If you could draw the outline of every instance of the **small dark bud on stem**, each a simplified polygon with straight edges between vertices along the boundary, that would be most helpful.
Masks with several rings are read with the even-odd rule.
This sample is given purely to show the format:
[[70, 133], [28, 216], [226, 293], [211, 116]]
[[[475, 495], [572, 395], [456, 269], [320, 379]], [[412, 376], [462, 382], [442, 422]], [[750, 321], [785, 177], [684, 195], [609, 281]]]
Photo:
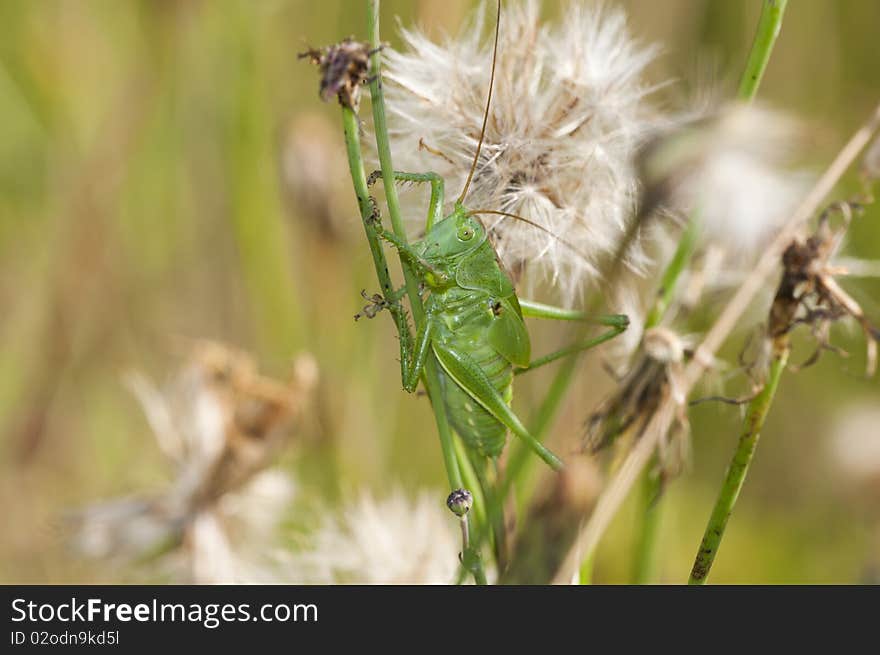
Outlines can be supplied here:
[[455, 514], [460, 517], [465, 516], [473, 505], [473, 496], [467, 489], [456, 489], [448, 497], [446, 502], [449, 509]]

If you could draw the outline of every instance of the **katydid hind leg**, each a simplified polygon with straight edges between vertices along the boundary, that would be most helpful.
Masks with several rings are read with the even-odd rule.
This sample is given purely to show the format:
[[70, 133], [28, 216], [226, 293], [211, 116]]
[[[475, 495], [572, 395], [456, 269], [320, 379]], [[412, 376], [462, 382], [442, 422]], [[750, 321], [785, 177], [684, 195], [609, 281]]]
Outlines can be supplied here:
[[577, 342], [534, 360], [527, 367], [516, 369], [513, 375], [520, 375], [537, 369], [565, 357], [574, 355], [597, 346], [610, 340], [616, 337], [624, 331], [624, 328], [615, 328], [597, 336]]
[[471, 397], [531, 448], [541, 459], [555, 470], [560, 470], [564, 467], [561, 460], [531, 434], [494, 386], [478, 364], [465, 353], [458, 352], [439, 342], [434, 342], [433, 347], [442, 367], [459, 386]]
[[571, 310], [520, 298], [518, 300], [524, 317], [540, 318], [553, 320], [576, 321], [607, 326], [620, 329], [621, 332], [629, 326], [629, 317], [623, 314], [592, 315], [576, 310]]
[[629, 317], [623, 314], [599, 315], [592, 315], [576, 310], [572, 310], [523, 299], [519, 299], [521, 310], [524, 317], [541, 318], [553, 320], [574, 321], [611, 327], [611, 329], [595, 337], [584, 339], [539, 358], [531, 362], [527, 366], [516, 370], [514, 374], [519, 375], [534, 370], [564, 357], [574, 355], [597, 346], [616, 337], [629, 327]]

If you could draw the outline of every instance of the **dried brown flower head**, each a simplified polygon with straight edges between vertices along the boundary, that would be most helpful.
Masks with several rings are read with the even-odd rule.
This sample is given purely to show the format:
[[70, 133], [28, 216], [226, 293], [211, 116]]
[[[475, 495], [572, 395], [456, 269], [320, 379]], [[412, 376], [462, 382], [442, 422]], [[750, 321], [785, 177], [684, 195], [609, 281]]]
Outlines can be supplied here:
[[175, 470], [173, 482], [160, 493], [99, 502], [72, 515], [72, 546], [84, 555], [107, 560], [130, 561], [168, 554], [186, 562], [184, 579], [199, 582], [229, 582], [258, 579], [258, 571], [239, 558], [229, 529], [238, 522], [249, 538], [266, 539], [273, 530], [290, 495], [290, 479], [268, 468], [307, 404], [318, 374], [312, 357], [298, 357], [290, 383], [282, 383], [260, 375], [250, 355], [213, 342], [201, 342], [193, 348], [190, 361], [166, 388], [158, 389], [142, 376], [134, 375], [129, 380], [142, 405], [161, 451]]
[[321, 99], [326, 102], [335, 95], [341, 104], [357, 112], [359, 104], [361, 86], [368, 81], [369, 59], [374, 52], [367, 43], [355, 41], [350, 37], [337, 44], [318, 49], [310, 49], [298, 55], [299, 59], [307, 58], [320, 68], [321, 78], [319, 92]]
[[[836, 276], [845, 274], [846, 270], [831, 263], [831, 259], [839, 250], [853, 214], [862, 210], [864, 200], [837, 202], [828, 207], [821, 215], [815, 232], [806, 239], [795, 238], [782, 255], [783, 274], [769, 314], [768, 335], [775, 350], [780, 351], [789, 348], [789, 334], [799, 324], [809, 325], [819, 345], [816, 351], [802, 366], [812, 365], [824, 350], [840, 351], [829, 343], [830, 324], [848, 316], [854, 318], [862, 328], [867, 341], [867, 374], [872, 375], [876, 369], [877, 345], [880, 333], [868, 320], [861, 307], [837, 282]], [[831, 224], [831, 218], [836, 215], [842, 216], [843, 224], [835, 229]]]

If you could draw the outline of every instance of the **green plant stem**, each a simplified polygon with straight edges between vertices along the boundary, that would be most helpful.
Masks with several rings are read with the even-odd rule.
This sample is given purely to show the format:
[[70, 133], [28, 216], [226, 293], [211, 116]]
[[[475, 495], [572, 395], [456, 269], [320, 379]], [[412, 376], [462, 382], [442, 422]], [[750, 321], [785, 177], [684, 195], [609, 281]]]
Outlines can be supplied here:
[[[756, 32], [739, 86], [737, 96], [740, 101], [749, 102], [753, 100], [759, 88], [781, 27], [787, 0], [764, 0]], [[650, 476], [650, 467], [644, 474], [641, 514], [642, 518], [637, 538], [632, 580], [636, 585], [649, 582], [653, 566], [657, 537], [656, 533], [660, 524], [660, 477]], [[697, 245], [698, 231], [698, 216], [692, 216], [681, 238], [675, 253], [663, 274], [658, 296], [646, 320], [646, 329], [660, 324], [674, 298], [681, 274], [689, 266]]]
[[649, 465], [648, 470], [643, 474], [641, 482], [640, 506], [641, 516], [633, 559], [632, 584], [642, 585], [650, 583], [654, 577], [656, 561], [656, 542], [658, 537], [662, 506], [661, 502], [662, 482], [660, 475], [650, 473], [653, 467]]
[[[381, 58], [376, 51], [372, 56], [370, 73], [372, 81], [370, 87], [375, 135], [384, 184], [385, 194], [393, 231], [403, 242], [407, 241], [393, 175], [394, 170], [388, 135], [381, 76]], [[424, 382], [433, 407], [449, 482], [452, 490], [462, 488], [462, 478], [455, 454], [451, 431], [444, 409], [434, 400], [440, 397], [440, 384], [434, 357], [432, 353], [425, 363]], [[424, 311], [419, 291], [419, 283], [406, 261], [400, 258], [416, 329], [424, 320]], [[368, 27], [371, 46], [375, 49], [380, 48], [379, 16], [380, 0], [369, 0]]]
[[[632, 584], [647, 584], [652, 580], [655, 566], [657, 538], [660, 524], [662, 484], [660, 476], [651, 474], [652, 467], [650, 465], [642, 475], [642, 493], [639, 499], [638, 521], [631, 579]], [[699, 233], [699, 216], [694, 216], [689, 221], [681, 237], [674, 254], [662, 275], [657, 297], [646, 319], [645, 330], [655, 327], [661, 323], [675, 296], [681, 276], [690, 263], [697, 245]]]
[[468, 515], [460, 517], [460, 525], [462, 536], [462, 560], [463, 568], [472, 571], [476, 585], [487, 585], [488, 583], [484, 570], [478, 559], [472, 560], [476, 552], [473, 547], [469, 536], [470, 530]]
[[344, 132], [349, 169], [356, 195], [367, 239], [370, 249], [376, 274], [385, 297], [393, 296], [394, 289], [381, 243], [375, 231], [370, 228], [369, 223], [372, 213], [372, 207], [370, 202], [360, 142], [358, 118], [351, 108], [343, 106], [342, 111]]
[[[368, 10], [368, 30], [371, 46], [375, 51], [371, 58], [370, 73], [370, 90], [376, 145], [384, 182], [385, 195], [393, 232], [402, 242], [407, 242], [397, 191], [394, 182], [394, 171], [388, 134], [381, 73], [381, 59], [378, 50], [381, 46], [380, 33], [380, 0], [370, 0]], [[435, 355], [431, 353], [425, 362], [423, 381], [432, 405], [448, 480], [452, 490], [463, 488], [462, 477], [455, 451], [452, 431], [444, 408], [441, 403], [440, 382]], [[419, 290], [419, 282], [407, 262], [401, 256], [401, 265], [416, 329], [424, 322], [424, 311]], [[485, 584], [486, 580], [478, 550], [471, 546], [468, 552], [462, 553], [463, 564], [472, 572], [477, 584]]]
[[775, 395], [782, 373], [786, 367], [789, 351], [787, 347], [775, 354], [766, 383], [757, 396], [750, 402], [744, 422], [744, 427], [736, 451], [727, 471], [726, 476], [708, 523], [698, 552], [696, 556], [688, 584], [693, 585], [705, 584], [725, 531], [726, 526], [743, 484], [753, 457], [763, 425]]
[[593, 578], [593, 560], [592, 556], [586, 558], [583, 562], [579, 570], [578, 577], [578, 585], [591, 585]]
[[[381, 73], [381, 57], [378, 51], [381, 46], [379, 24], [380, 0], [370, 0], [368, 27], [371, 47], [376, 51], [371, 57], [370, 74], [370, 91], [376, 143], [383, 178], [386, 199], [393, 232], [401, 241], [408, 242], [402, 218], [397, 190], [394, 181], [394, 170], [388, 134]], [[417, 328], [424, 321], [424, 311], [419, 290], [419, 282], [408, 263], [401, 257], [401, 265], [403, 270], [407, 292]]]
[[755, 36], [746, 65], [739, 84], [738, 93], [739, 100], [751, 101], [756, 94], [771, 56], [774, 45], [780, 32], [784, 13], [788, 0], [764, 0]]
[[675, 296], [682, 273], [687, 269], [690, 264], [697, 245], [699, 233], [699, 215], [691, 217], [680, 239], [672, 258], [662, 274], [657, 296], [653, 305], [646, 318], [644, 329], [647, 330], [657, 326], [661, 323]]
[[474, 500], [473, 506], [467, 516], [474, 518], [475, 528], [473, 532], [480, 534], [486, 522], [488, 507], [476, 473], [466, 451], [463, 443], [460, 438], [454, 438], [453, 441], [459, 468], [461, 472], [464, 484], [464, 488], [471, 492]]
[[[751, 403], [746, 418], [746, 428], [720, 494], [695, 561], [689, 584], [704, 584], [722, 536], [727, 521], [745, 477], [764, 419], [772, 401], [788, 356], [787, 348], [776, 356], [771, 367], [770, 376], [763, 390]], [[788, 0], [764, 0], [756, 32], [738, 90], [738, 99], [749, 103], [756, 96], [781, 28]]]
[[[373, 208], [370, 201], [359, 135], [359, 126], [357, 116], [351, 108], [343, 106], [342, 111], [344, 132], [349, 168], [377, 277], [386, 299], [394, 294], [394, 290], [383, 248], [378, 236], [370, 226]], [[452, 440], [452, 434], [444, 411], [434, 411], [441, 439], [444, 461], [451, 489], [463, 488], [462, 479], [455, 455]], [[410, 332], [403, 312], [391, 312], [399, 335], [402, 340]], [[401, 362], [404, 371], [406, 363]]]
[[[342, 106], [343, 127], [349, 168], [366, 236], [373, 261], [376, 274], [384, 296], [388, 299], [394, 295], [394, 288], [381, 242], [371, 223], [373, 208], [370, 199], [360, 142], [358, 117], [351, 107]], [[401, 311], [391, 311], [400, 339], [409, 333], [405, 314]], [[406, 361], [401, 361], [402, 375], [406, 370]]]

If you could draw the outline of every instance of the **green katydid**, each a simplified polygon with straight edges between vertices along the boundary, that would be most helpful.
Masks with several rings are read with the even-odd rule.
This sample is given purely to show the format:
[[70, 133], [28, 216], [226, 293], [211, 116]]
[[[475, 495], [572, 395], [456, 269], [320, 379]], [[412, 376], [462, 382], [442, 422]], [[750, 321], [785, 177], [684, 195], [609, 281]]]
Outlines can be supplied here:
[[[411, 244], [382, 228], [378, 212], [374, 212], [373, 230], [397, 249], [408, 266], [417, 274], [426, 293], [424, 318], [414, 339], [407, 329], [400, 339], [404, 389], [415, 391], [430, 352], [439, 361], [443, 404], [451, 425], [472, 453], [496, 460], [505, 446], [507, 430], [513, 432], [550, 466], [560, 470], [563, 462], [530, 433], [511, 408], [513, 376], [608, 340], [624, 331], [629, 323], [625, 315], [600, 316], [595, 321], [612, 328], [608, 332], [532, 362], [529, 336], [523, 318], [528, 316], [569, 320], [591, 320], [582, 313], [520, 300], [489, 239], [487, 229], [477, 217], [481, 214], [495, 214], [526, 222], [537, 229], [545, 229], [523, 217], [494, 210], [467, 210], [463, 204], [479, 159], [491, 103], [501, 16], [495, 26], [495, 50], [481, 135], [467, 181], [450, 214], [443, 216], [444, 181], [438, 174], [394, 172], [395, 181], [430, 184], [431, 192], [424, 238]], [[378, 170], [370, 176], [369, 185], [382, 176]], [[393, 305], [398, 299], [385, 299]]]

